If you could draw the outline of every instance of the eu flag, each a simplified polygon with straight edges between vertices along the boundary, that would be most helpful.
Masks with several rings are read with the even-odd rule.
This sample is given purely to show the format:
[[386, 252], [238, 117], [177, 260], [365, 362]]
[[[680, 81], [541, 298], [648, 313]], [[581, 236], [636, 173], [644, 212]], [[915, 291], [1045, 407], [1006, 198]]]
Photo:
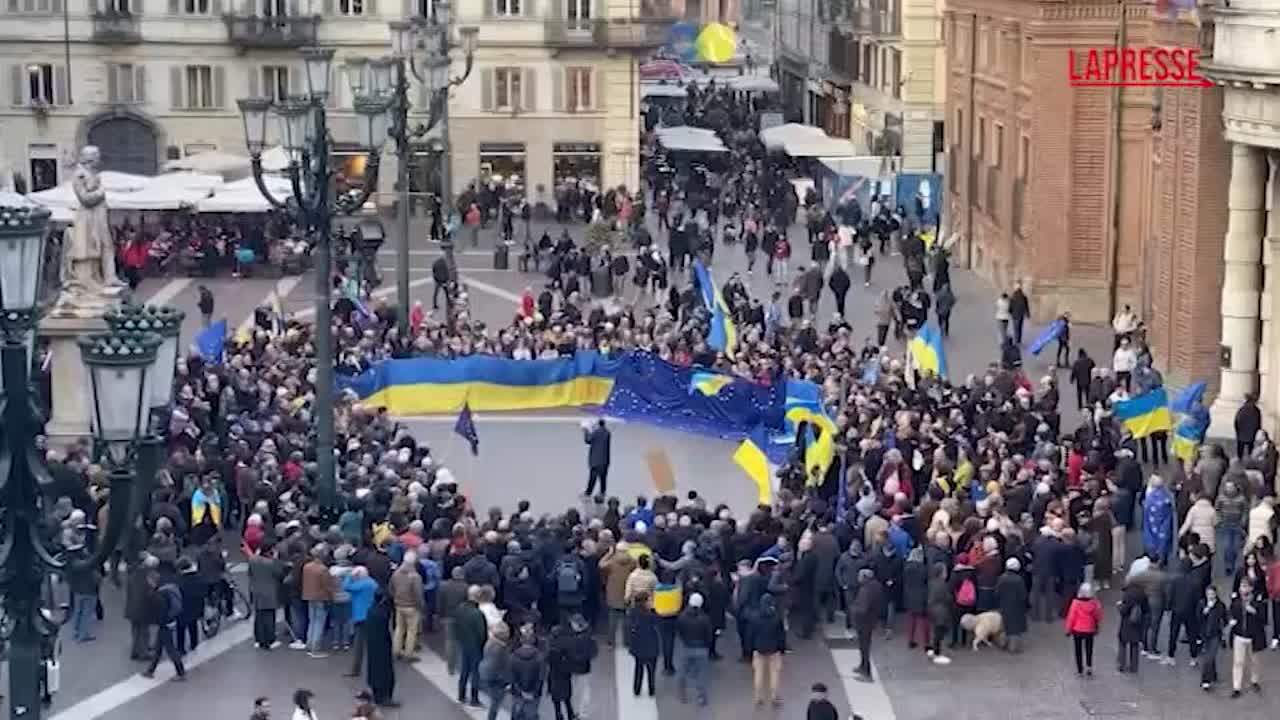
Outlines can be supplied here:
[[227, 323], [225, 318], [212, 324], [196, 335], [194, 341], [197, 351], [206, 362], [215, 365], [223, 363], [224, 348], [227, 332]]
[[454, 432], [468, 441], [473, 455], [478, 455], [479, 440], [477, 431], [469, 404], [464, 404], [455, 424]]

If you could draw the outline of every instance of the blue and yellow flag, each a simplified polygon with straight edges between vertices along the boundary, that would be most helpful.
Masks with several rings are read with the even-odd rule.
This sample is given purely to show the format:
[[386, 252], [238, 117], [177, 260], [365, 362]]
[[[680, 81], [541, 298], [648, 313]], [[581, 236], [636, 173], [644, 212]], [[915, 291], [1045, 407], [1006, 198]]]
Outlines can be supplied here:
[[929, 324], [925, 324], [917, 332], [908, 343], [908, 350], [915, 365], [918, 369], [929, 372], [944, 378], [948, 375], [946, 359], [941, 335], [938, 330]]
[[692, 374], [689, 391], [690, 393], [699, 392], [709, 397], [713, 397], [717, 395], [726, 387], [733, 383], [733, 378], [722, 374], [703, 371], [696, 371]]
[[1135, 438], [1143, 438], [1157, 432], [1167, 432], [1173, 428], [1167, 393], [1163, 387], [1157, 387], [1143, 394], [1133, 398], [1116, 402], [1113, 408], [1114, 417], [1125, 425]]
[[725, 353], [731, 359], [736, 358], [737, 333], [728, 305], [719, 289], [714, 283], [709, 271], [700, 260], [694, 260], [694, 271], [700, 294], [706, 307], [711, 314], [711, 321], [707, 339], [708, 345], [717, 351]]
[[762, 424], [756, 428], [749, 436], [744, 439], [733, 455], [733, 460], [756, 484], [759, 504], [770, 504], [772, 495], [768, 461], [765, 451], [769, 441], [766, 429]]

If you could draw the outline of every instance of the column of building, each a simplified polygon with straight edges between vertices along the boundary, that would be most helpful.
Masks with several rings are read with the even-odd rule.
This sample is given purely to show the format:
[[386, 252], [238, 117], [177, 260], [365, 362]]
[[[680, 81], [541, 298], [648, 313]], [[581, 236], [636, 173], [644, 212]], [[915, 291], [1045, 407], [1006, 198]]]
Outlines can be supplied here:
[[1228, 222], [1224, 248], [1224, 271], [1222, 295], [1222, 345], [1229, 355], [1222, 364], [1219, 393], [1211, 409], [1213, 435], [1232, 436], [1234, 415], [1246, 396], [1257, 392], [1258, 351], [1260, 342], [1261, 264], [1265, 215], [1265, 193], [1269, 173], [1266, 154], [1259, 147], [1238, 143], [1232, 146], [1231, 176], [1228, 188]]
[[1269, 165], [1265, 199], [1266, 212], [1265, 233], [1262, 251], [1270, 261], [1267, 272], [1271, 292], [1263, 301], [1263, 311], [1270, 314], [1271, 321], [1264, 329], [1261, 351], [1268, 359], [1268, 372], [1261, 380], [1261, 395], [1265, 426], [1274, 436], [1280, 428], [1280, 353], [1275, 350], [1274, 345], [1277, 335], [1276, 321], [1280, 321], [1280, 292], [1277, 288], [1277, 276], [1280, 272], [1280, 194], [1280, 153], [1274, 150], [1267, 153]]

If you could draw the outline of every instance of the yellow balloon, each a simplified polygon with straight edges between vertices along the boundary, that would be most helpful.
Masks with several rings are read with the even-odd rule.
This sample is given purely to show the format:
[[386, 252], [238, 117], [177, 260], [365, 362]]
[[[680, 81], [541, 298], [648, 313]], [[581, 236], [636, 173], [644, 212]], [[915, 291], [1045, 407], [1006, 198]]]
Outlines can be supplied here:
[[724, 63], [733, 59], [737, 46], [736, 34], [733, 30], [724, 24], [712, 23], [704, 27], [698, 36], [695, 44], [700, 60], [715, 63]]

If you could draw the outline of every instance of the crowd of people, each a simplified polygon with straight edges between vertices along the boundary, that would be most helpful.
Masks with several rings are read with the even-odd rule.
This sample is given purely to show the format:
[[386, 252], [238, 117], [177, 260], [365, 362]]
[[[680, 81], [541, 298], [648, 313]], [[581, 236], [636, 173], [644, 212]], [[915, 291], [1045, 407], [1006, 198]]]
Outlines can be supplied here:
[[[115, 578], [119, 564], [71, 576], [74, 640], [94, 641], [103, 576], [124, 584], [133, 658], [152, 674], [164, 656], [184, 678], [183, 654], [198, 646], [206, 607], [234, 611], [228, 557], [244, 555], [256, 646], [264, 653], [286, 646], [314, 657], [348, 652], [351, 675], [366, 678], [354, 717], [370, 717], [396, 701], [396, 664], [415, 661], [427, 639], [439, 633], [460, 703], [535, 719], [546, 695], [558, 720], [591, 716], [590, 677], [601, 649], [622, 643], [633, 660], [633, 694], [655, 695], [661, 673], [681, 700], [705, 705], [716, 697], [708, 667], [729, 652], [749, 666], [755, 703], [779, 706], [787, 651], [839, 617], [862, 652], [858, 676], [871, 680], [874, 643], [897, 628], [923, 661], [947, 666], [960, 648], [1021, 651], [1036, 626], [1057, 623], [1072, 637], [1077, 674], [1092, 676], [1094, 637], [1110, 625], [1120, 641], [1119, 671], [1137, 673], [1143, 658], [1172, 666], [1185, 636], [1205, 690], [1214, 689], [1221, 645], [1232, 649], [1231, 693], [1260, 689], [1258, 650], [1280, 647], [1280, 560], [1274, 551], [1276, 447], [1257, 431], [1232, 463], [1217, 446], [1204, 446], [1195, 462], [1167, 464], [1161, 437], [1136, 438], [1108, 410], [1154, 373], [1140, 333], [1126, 323], [1110, 370], [1095, 367], [1083, 351], [1068, 373], [1083, 413], [1062, 415], [1057, 371], [1034, 382], [1023, 373], [1021, 328], [1030, 306], [1020, 287], [996, 305], [1002, 357], [977, 375], [950, 379], [919, 371], [887, 349], [888, 336], [909, 337], [933, 317], [945, 333], [953, 302], [946, 251], [924, 242], [920, 213], [878, 202], [869, 214], [807, 199], [811, 259], [790, 273], [785, 230], [800, 210], [784, 163], [750, 140], [734, 143], [727, 172], [691, 167], [653, 174], [653, 193], [642, 198], [616, 190], [610, 216], [638, 249], [636, 285], [652, 290], [650, 257], [669, 292], [648, 302], [603, 302], [582, 293], [597, 264], [567, 235], [548, 252], [548, 286], [526, 292], [509, 325], [493, 329], [471, 317], [464, 292], [447, 292], [444, 315], [376, 303], [368, 312], [341, 298], [334, 316], [338, 372], [357, 373], [386, 357], [490, 355], [523, 359], [646, 350], [677, 364], [714, 369], [765, 384], [792, 377], [816, 382], [835, 424], [838, 461], [812, 475], [798, 452], [780, 469], [777, 499], [744, 515], [699, 492], [620, 499], [603, 491], [608, 434], [588, 433], [591, 473], [603, 486], [576, 507], [551, 509], [526, 498], [509, 507], [476, 508], [426, 446], [381, 411], [346, 393], [335, 410], [338, 497], [322, 497], [311, 430], [316, 375], [310, 326], [291, 320], [281, 332], [265, 309], [246, 340], [232, 343], [218, 365], [193, 354], [179, 362], [167, 460], [148, 514], [125, 554], [126, 576]], [[707, 346], [707, 314], [686, 265], [739, 246], [749, 255], [769, 247], [764, 271], [779, 278], [770, 298], [759, 298], [735, 275], [721, 289], [742, 333], [734, 359]], [[87, 447], [49, 454], [52, 472], [88, 489], [61, 502], [58, 518], [68, 552], [87, 552], [89, 517], [101, 528], [112, 499]], [[842, 313], [820, 330], [815, 311], [825, 283], [843, 311], [850, 260], [869, 268], [898, 254], [905, 281], [875, 304], [874, 335], [861, 342]], [[824, 688], [815, 684], [809, 717], [830, 719]], [[300, 689], [293, 705], [310, 718], [312, 694]], [[1113, 610], [1097, 597], [1114, 585], [1121, 595]], [[258, 699], [254, 717], [267, 718], [270, 700]], [[649, 211], [658, 216], [655, 236], [643, 224]]]

